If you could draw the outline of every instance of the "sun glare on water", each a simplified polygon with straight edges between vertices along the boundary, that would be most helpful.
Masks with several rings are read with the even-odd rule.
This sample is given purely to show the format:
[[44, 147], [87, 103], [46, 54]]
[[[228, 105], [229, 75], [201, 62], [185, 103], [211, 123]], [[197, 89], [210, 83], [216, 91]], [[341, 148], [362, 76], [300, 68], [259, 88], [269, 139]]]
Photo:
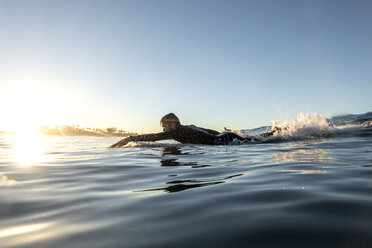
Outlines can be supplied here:
[[45, 158], [45, 136], [41, 135], [36, 132], [43, 126], [51, 126], [69, 123], [75, 118], [72, 115], [71, 107], [72, 103], [71, 99], [67, 99], [63, 91], [49, 86], [41, 85], [36, 85], [16, 84], [3, 89], [0, 88], [0, 105], [2, 118], [0, 124], [0, 131], [17, 132], [13, 145], [14, 159], [20, 166], [30, 166], [40, 162]]
[[14, 151], [15, 159], [18, 164], [22, 166], [29, 166], [41, 161], [44, 150], [42, 143], [42, 136], [34, 132], [30, 131], [26, 131], [18, 134], [14, 146]]

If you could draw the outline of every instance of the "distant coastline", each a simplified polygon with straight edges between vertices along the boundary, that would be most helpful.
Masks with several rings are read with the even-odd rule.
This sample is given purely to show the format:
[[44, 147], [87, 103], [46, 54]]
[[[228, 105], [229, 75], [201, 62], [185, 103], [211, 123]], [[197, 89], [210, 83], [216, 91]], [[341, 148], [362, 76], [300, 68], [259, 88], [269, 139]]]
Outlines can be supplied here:
[[0, 131], [0, 134], [10, 134], [14, 133], [14, 132]]
[[[38, 133], [46, 135], [70, 136], [83, 136], [106, 137], [125, 137], [133, 135], [137, 135], [139, 133], [125, 131], [123, 130], [117, 130], [119, 129], [113, 127], [109, 128], [102, 129], [96, 128], [81, 128], [78, 126], [61, 125], [57, 125], [54, 127], [44, 126], [38, 129], [37, 132]], [[0, 131], [0, 134], [14, 134], [19, 132], [14, 132]]]
[[85, 136], [108, 137], [125, 137], [133, 135], [137, 135], [137, 133], [125, 131], [123, 130], [119, 130], [116, 128], [112, 127], [103, 129], [95, 128], [81, 128], [78, 126], [58, 125], [52, 128], [48, 126], [41, 127], [38, 131], [39, 133], [49, 135], [73, 136]]

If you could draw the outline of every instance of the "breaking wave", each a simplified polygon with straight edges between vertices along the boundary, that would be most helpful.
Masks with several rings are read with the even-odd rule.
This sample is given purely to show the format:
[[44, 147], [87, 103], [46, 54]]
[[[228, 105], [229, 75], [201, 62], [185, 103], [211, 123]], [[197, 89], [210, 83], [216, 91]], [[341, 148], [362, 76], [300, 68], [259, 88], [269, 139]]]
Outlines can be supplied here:
[[265, 142], [276, 141], [282, 141], [299, 140], [340, 136], [351, 136], [355, 135], [360, 136], [367, 136], [372, 135], [372, 112], [358, 115], [346, 115], [327, 118], [319, 114], [307, 114], [299, 113], [294, 120], [277, 121], [273, 121], [272, 126], [265, 126], [260, 128], [239, 130], [236, 132], [248, 136], [259, 136], [259, 134], [269, 131], [275, 128], [279, 130], [272, 136], [261, 140]]

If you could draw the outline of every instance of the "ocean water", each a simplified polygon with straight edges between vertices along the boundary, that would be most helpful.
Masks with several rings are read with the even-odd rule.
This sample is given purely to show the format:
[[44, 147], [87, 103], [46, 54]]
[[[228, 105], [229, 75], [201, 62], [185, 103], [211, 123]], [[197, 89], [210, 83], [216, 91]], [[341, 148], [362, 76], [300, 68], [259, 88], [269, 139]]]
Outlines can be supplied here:
[[[221, 146], [187, 145], [174, 142], [132, 143], [122, 148], [112, 149], [106, 148], [119, 139], [114, 138], [43, 136], [34, 134], [0, 135], [0, 247], [264, 247], [372, 247], [372, 113], [361, 115], [349, 115], [327, 119], [319, 115], [299, 115], [295, 120], [274, 124], [285, 128], [281, 134], [255, 143]], [[243, 134], [255, 134], [265, 131], [269, 127], [263, 127], [256, 129], [239, 131]]]

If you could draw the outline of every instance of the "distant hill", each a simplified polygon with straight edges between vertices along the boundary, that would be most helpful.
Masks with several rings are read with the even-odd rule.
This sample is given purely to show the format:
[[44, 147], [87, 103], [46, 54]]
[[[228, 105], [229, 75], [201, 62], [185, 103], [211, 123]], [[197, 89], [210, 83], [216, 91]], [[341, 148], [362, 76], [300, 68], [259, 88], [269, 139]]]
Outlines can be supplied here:
[[49, 135], [75, 136], [88, 136], [109, 137], [126, 137], [132, 135], [137, 135], [137, 133], [124, 131], [122, 130], [118, 130], [115, 128], [108, 128], [104, 129], [92, 128], [94, 129], [88, 128], [81, 128], [73, 126], [61, 125], [59, 125], [52, 128], [48, 126], [41, 127], [38, 131], [39, 133]]

